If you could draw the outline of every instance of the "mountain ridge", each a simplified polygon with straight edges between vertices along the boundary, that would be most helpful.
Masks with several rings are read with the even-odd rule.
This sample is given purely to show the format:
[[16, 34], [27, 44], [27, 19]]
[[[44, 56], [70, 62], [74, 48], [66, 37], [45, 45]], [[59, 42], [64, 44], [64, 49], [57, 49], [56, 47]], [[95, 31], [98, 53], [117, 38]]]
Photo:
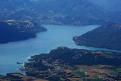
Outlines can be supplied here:
[[121, 49], [121, 42], [120, 44], [121, 38], [121, 34], [120, 36], [121, 32], [121, 24], [106, 24], [108, 25], [104, 25], [89, 32], [88, 32], [85, 34], [81, 36], [77, 36], [73, 38], [73, 39], [77, 45], [84, 45], [92, 47], [105, 48], [115, 50], [121, 50], [120, 47]]

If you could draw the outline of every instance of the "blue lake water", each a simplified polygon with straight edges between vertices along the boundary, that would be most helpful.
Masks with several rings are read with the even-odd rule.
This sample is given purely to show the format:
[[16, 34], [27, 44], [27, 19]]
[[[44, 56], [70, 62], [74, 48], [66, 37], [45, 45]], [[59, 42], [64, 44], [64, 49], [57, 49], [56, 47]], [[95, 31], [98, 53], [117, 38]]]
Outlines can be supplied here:
[[82, 26], [84, 27], [78, 26], [67, 26], [51, 25], [45, 25], [45, 27], [49, 30], [46, 32], [38, 33], [36, 38], [30, 39], [30, 40], [15, 42], [13, 42], [5, 44], [0, 44], [0, 74], [4, 74], [10, 72], [14, 72], [18, 71], [18, 67], [20, 67], [15, 63], [19, 61], [19, 62], [23, 62], [27, 60], [30, 56], [42, 53], [46, 53], [53, 49], [57, 48], [57, 47], [61, 46], [65, 47], [64, 46], [72, 48], [76, 48], [87, 49], [95, 50], [95, 48], [91, 48], [83, 46], [79, 46], [75, 45], [74, 41], [71, 39], [75, 36], [81, 35], [85, 33], [94, 29], [100, 25], [96, 25]]

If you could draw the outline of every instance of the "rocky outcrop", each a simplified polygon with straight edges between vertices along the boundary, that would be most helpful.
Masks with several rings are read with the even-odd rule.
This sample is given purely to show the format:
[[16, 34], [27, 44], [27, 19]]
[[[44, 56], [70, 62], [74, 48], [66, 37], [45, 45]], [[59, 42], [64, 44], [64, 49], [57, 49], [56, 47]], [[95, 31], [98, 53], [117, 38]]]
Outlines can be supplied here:
[[82, 81], [113, 81], [117, 80], [117, 81], [121, 80], [121, 62], [120, 64], [121, 58], [121, 54], [119, 53], [114, 52], [98, 51], [92, 51], [80, 49], [72, 49], [65, 47], [58, 47], [57, 49], [53, 49], [50, 53], [37, 55], [31, 56], [31, 58], [24, 64], [23, 71], [27, 74], [25, 75], [24, 75], [20, 73], [9, 73], [5, 76], [0, 76], [0, 81], [38, 81]]
[[[30, 60], [29, 58], [29, 63], [27, 63], [26, 62], [25, 67], [27, 66], [32, 67], [34, 67], [33, 63], [35, 63], [36, 66], [36, 63], [39, 64], [38, 67], [34, 66], [37, 68], [44, 70], [46, 67], [43, 69], [43, 67], [41, 67], [41, 65], [46, 66], [48, 66], [50, 64], [56, 63], [56, 62], [64, 64], [75, 65], [81, 64], [88, 65], [94, 65], [98, 64], [107, 65], [120, 66], [121, 57], [120, 53], [111, 52], [111, 54], [108, 54], [108, 52], [98, 51], [92, 51], [80, 49], [72, 49], [65, 47], [58, 47], [58, 48], [51, 51], [49, 51], [51, 52], [47, 54], [43, 54], [32, 56]], [[32, 63], [32, 66], [31, 65]]]
[[[36, 55], [31, 57], [28, 62], [26, 62], [24, 67], [25, 71], [28, 76], [33, 76], [37, 78], [45, 79], [51, 81], [73, 81], [75, 78], [79, 80], [83, 79], [87, 79], [88, 78], [90, 80], [94, 78], [92, 77], [88, 77], [93, 75], [93, 72], [98, 71], [95, 73], [97, 73], [96, 75], [103, 76], [103, 77], [105, 76], [106, 77], [102, 79], [110, 79], [109, 76], [115, 76], [117, 80], [117, 74], [113, 75], [110, 72], [110, 71], [115, 73], [117, 72], [113, 70], [121, 66], [120, 62], [121, 60], [121, 55], [118, 53], [110, 52], [92, 51], [80, 49], [72, 49], [64, 47], [60, 47], [58, 48], [53, 50], [49, 53], [48, 54], [44, 54]], [[102, 71], [101, 75], [100, 74], [100, 72], [103, 70], [105, 70], [106, 73], [104, 73]], [[100, 80], [103, 81], [107, 81], [105, 80]], [[96, 79], [100, 79], [102, 78], [98, 78]], [[75, 71], [79, 70], [78, 71], [78, 72]], [[99, 70], [99, 74], [98, 72]], [[78, 73], [79, 71], [79, 75]], [[88, 73], [89, 71], [89, 75]], [[81, 71], [83, 72], [80, 72]]]

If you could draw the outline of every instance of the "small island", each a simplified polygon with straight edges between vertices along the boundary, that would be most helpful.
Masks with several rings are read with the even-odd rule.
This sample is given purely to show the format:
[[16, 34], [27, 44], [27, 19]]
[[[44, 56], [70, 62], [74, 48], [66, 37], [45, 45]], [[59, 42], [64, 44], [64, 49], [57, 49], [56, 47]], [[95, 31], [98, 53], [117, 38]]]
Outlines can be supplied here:
[[11, 42], [19, 41], [23, 40], [27, 40], [27, 39], [36, 37], [36, 35], [38, 32], [42, 32], [47, 30], [42, 26], [34, 22], [30, 21], [23, 21], [11, 20], [7, 20], [5, 21], [0, 21], [0, 42], [1, 44]]

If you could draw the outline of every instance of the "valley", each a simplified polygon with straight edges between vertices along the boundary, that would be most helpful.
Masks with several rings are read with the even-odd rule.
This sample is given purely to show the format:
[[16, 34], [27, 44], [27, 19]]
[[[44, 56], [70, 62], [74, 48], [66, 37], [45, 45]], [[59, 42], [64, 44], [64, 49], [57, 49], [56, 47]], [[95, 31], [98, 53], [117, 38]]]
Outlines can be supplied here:
[[[29, 57], [34, 55], [36, 54], [43, 53], [47, 53], [51, 50], [60, 46], [63, 46], [73, 48], [77, 48], [88, 49], [95, 50], [95, 48], [89, 48], [84, 46], [80, 46], [82, 47], [76, 45], [72, 39], [74, 36], [83, 34], [98, 27], [98, 25], [82, 26], [84, 27], [80, 26], [68, 26], [64, 25], [66, 26], [54, 25], [43, 25], [47, 30], [46, 32], [42, 32], [38, 33], [36, 37], [32, 39], [21, 41], [11, 42], [3, 44], [0, 44], [0, 56], [1, 54], [0, 61], [0, 73], [3, 74], [19, 71], [18, 68], [19, 70], [20, 65], [17, 64], [17, 62], [24, 63]], [[97, 50], [99, 50], [98, 48]], [[11, 67], [13, 68], [10, 68]]]
[[121, 1], [119, 0], [61, 0], [1, 0], [0, 3], [0, 81], [121, 81], [121, 62], [120, 64], [121, 58], [121, 13], [120, 7]]

